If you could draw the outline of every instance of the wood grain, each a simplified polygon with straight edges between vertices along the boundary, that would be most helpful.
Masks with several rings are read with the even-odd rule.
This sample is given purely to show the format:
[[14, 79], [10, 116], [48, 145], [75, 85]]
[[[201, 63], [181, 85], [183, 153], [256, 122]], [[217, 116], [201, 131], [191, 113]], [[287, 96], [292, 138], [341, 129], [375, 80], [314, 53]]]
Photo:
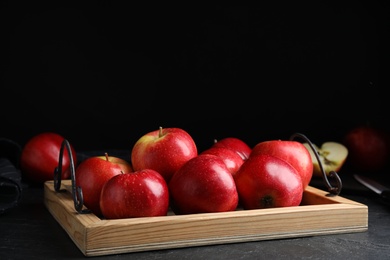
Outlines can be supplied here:
[[232, 212], [177, 215], [171, 212], [166, 216], [110, 220], [102, 219], [91, 213], [85, 214], [80, 214], [76, 212], [70, 190], [70, 181], [64, 180], [61, 185], [65, 192], [55, 192], [53, 181], [46, 181], [44, 188], [44, 203], [52, 215], [65, 230], [85, 256], [94, 256], [183, 247], [267, 240], [275, 239], [344, 233], [361, 232], [368, 230], [368, 206], [344, 198], [340, 196], [328, 196], [327, 192], [309, 186], [305, 191], [301, 206], [253, 210], [246, 210], [238, 209]]

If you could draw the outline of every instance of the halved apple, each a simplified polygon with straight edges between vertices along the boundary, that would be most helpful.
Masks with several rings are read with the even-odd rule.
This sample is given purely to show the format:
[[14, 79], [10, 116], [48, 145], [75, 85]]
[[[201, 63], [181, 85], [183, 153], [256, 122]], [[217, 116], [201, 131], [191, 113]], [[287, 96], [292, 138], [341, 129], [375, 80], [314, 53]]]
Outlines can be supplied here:
[[[348, 149], [343, 144], [336, 142], [328, 141], [330, 142], [325, 142], [319, 147], [313, 143], [313, 145], [317, 152], [323, 168], [327, 175], [332, 171], [338, 172], [341, 168], [346, 160], [348, 153]], [[312, 159], [313, 165], [313, 176], [323, 176], [320, 168], [319, 163], [315, 155], [313, 150], [308, 143], [303, 143], [305, 147], [309, 150]]]

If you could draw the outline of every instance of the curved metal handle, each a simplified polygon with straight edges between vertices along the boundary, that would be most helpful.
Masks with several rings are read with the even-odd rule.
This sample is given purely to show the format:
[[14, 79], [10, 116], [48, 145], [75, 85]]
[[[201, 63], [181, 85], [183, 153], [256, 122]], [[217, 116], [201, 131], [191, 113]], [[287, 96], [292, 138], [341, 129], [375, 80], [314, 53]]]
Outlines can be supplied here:
[[83, 201], [83, 195], [81, 187], [76, 187], [75, 174], [75, 168], [73, 156], [71, 150], [70, 144], [69, 144], [68, 140], [64, 139], [61, 145], [61, 147], [59, 157], [59, 163], [57, 167], [55, 168], [54, 173], [54, 190], [58, 192], [65, 191], [60, 189], [61, 187], [62, 164], [63, 153], [64, 147], [66, 147], [68, 152], [70, 163], [70, 168], [72, 188], [72, 192], [74, 204], [75, 208], [78, 213], [90, 213], [91, 211], [87, 209], [83, 209], [84, 202]]
[[327, 195], [335, 196], [340, 194], [342, 187], [342, 182], [340, 178], [337, 173], [338, 172], [332, 171], [329, 172], [329, 177], [336, 180], [336, 187], [333, 187], [329, 181], [327, 177], [328, 177], [326, 173], [320, 160], [318, 151], [315, 148], [311, 141], [304, 135], [300, 133], [294, 133], [290, 138], [290, 140], [293, 140], [294, 138], [299, 137], [306, 141], [309, 145], [311, 149], [312, 149], [317, 160], [321, 171], [322, 173], [322, 177], [326, 186], [327, 186], [329, 193], [331, 193]]

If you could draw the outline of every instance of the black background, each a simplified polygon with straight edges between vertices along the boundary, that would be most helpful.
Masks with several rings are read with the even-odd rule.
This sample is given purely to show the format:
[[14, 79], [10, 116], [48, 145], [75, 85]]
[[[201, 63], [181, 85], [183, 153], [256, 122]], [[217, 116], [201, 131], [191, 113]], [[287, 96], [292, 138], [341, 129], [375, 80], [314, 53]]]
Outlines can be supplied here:
[[273, 5], [239, 6], [125, 5], [115, 1], [83, 1], [84, 5], [52, 6], [25, 5], [1, 1], [1, 27], [6, 45], [1, 50], [2, 79], [0, 110], [1, 115], [0, 136], [12, 139], [22, 145], [35, 134], [46, 131], [59, 132], [79, 150], [114, 149], [129, 149], [140, 136], [159, 127], [179, 127], [188, 131], [194, 138], [200, 151], [209, 146], [214, 140], [229, 136], [240, 137], [252, 146], [265, 139], [288, 139], [292, 133], [301, 132], [317, 143], [329, 140], [339, 140], [348, 129], [363, 123], [385, 128], [389, 123], [388, 111], [389, 96], [385, 91], [389, 83], [387, 66], [389, 55], [389, 4], [385, 1], [336, 2], [332, 4], [327, 1], [312, 1], [304, 5], [280, 3]]

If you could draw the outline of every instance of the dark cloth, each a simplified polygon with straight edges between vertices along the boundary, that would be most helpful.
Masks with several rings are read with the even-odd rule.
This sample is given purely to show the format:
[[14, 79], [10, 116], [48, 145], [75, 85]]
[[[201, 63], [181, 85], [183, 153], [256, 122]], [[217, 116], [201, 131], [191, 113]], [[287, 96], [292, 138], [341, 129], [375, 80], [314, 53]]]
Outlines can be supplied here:
[[22, 197], [22, 181], [21, 172], [19, 168], [19, 161], [21, 152], [21, 148], [18, 144], [13, 141], [6, 138], [0, 138], [0, 215], [13, 208], [17, 206], [20, 201]]

